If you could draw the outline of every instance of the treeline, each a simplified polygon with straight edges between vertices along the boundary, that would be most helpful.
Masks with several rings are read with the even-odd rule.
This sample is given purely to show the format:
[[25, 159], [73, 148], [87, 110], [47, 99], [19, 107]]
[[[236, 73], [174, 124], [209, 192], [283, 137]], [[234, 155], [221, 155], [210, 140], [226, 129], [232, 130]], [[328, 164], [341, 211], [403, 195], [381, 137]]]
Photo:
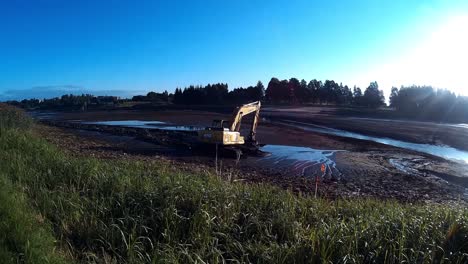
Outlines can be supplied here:
[[155, 102], [166, 103], [170, 102], [170, 100], [172, 96], [172, 94], [170, 94], [166, 91], [165, 91], [162, 93], [157, 93], [152, 91], [148, 93], [146, 94], [148, 95], [137, 95], [132, 97], [131, 101], [140, 102]]
[[348, 86], [339, 84], [332, 80], [328, 80], [323, 83], [317, 80], [312, 80], [308, 82], [294, 78], [287, 80], [280, 80], [272, 77], [266, 89], [260, 80], [255, 86], [250, 86], [246, 88], [240, 87], [228, 92], [228, 85], [223, 83], [213, 84], [209, 84], [205, 86], [190, 86], [183, 89], [177, 88], [174, 94], [173, 103], [187, 105], [204, 104], [244, 103], [258, 100], [273, 104], [302, 104], [306, 103], [362, 106], [376, 108], [385, 104], [385, 98], [382, 91], [379, 88], [377, 82], [372, 82], [363, 93], [359, 87], [355, 87], [351, 90]]
[[340, 84], [332, 80], [327, 80], [323, 82], [315, 79], [307, 82], [304, 79], [300, 81], [296, 78], [292, 78], [288, 80], [280, 80], [273, 77], [270, 81], [266, 90], [266, 100], [271, 103], [276, 104], [301, 104], [305, 103], [322, 104], [347, 105], [364, 106], [374, 108], [385, 105], [385, 98], [382, 91], [379, 88], [377, 82], [371, 82], [364, 92], [358, 87], [350, 88], [346, 85]]
[[89, 106], [94, 105], [116, 105], [123, 100], [116, 96], [96, 96], [88, 94], [77, 95], [69, 94], [58, 97], [47, 99], [26, 99], [19, 101], [7, 101], [8, 104], [20, 107], [27, 109], [76, 109], [78, 108], [85, 109]]
[[237, 103], [245, 103], [251, 101], [256, 101], [263, 100], [265, 96], [265, 89], [261, 81], [259, 81], [256, 86], [250, 86], [246, 88], [237, 88], [231, 91], [228, 91], [228, 84], [221, 83], [213, 84], [209, 84], [205, 86], [192, 86], [182, 89], [177, 88], [174, 93], [173, 102], [175, 104], [193, 105], [198, 104], [214, 104]]
[[391, 91], [390, 100], [390, 106], [395, 108], [398, 112], [404, 116], [415, 118], [442, 121], [465, 122], [468, 120], [468, 97], [464, 96], [458, 96], [448, 90], [440, 89], [435, 89], [429, 86], [411, 86], [407, 87], [403, 86], [399, 89], [394, 86]]
[[26, 109], [61, 109], [76, 110], [78, 109], [85, 110], [90, 107], [111, 107], [123, 104], [127, 102], [148, 102], [166, 104], [170, 103], [173, 99], [173, 94], [169, 94], [166, 90], [162, 93], [157, 93], [152, 91], [144, 95], [140, 95], [134, 96], [130, 99], [122, 98], [115, 96], [96, 96], [89, 94], [76, 95], [68, 94], [58, 97], [47, 99], [26, 99], [19, 101], [14, 100], [5, 102], [6, 103]]
[[123, 99], [113, 96], [95, 96], [87, 94], [79, 95], [66, 95], [50, 99], [27, 99], [20, 101], [8, 101], [13, 105], [29, 109], [56, 109], [60, 108], [71, 109], [79, 108], [84, 109], [91, 106], [116, 105], [128, 102], [149, 102], [156, 104], [203, 105], [240, 104], [255, 101], [261, 101], [272, 104], [319, 104], [350, 105], [376, 108], [385, 104], [385, 99], [376, 82], [372, 82], [364, 92], [356, 86], [351, 90], [347, 85], [343, 86], [332, 80], [320, 81], [314, 79], [308, 82], [294, 78], [287, 80], [280, 80], [276, 78], [271, 78], [266, 89], [260, 80], [255, 86], [241, 87], [229, 91], [228, 84], [224, 83], [209, 84], [205, 86], [191, 86], [184, 88], [176, 88], [174, 93], [163, 92], [157, 93], [152, 91], [144, 95], [137, 95], [129, 99]]
[[[205, 105], [240, 104], [259, 100], [267, 104], [280, 105], [293, 105], [308, 104], [353, 106], [369, 108], [377, 108], [385, 105], [385, 98], [377, 83], [373, 82], [363, 90], [356, 86], [352, 88], [332, 80], [320, 81], [315, 79], [307, 81], [294, 78], [282, 80], [272, 77], [266, 88], [260, 80], [255, 86], [241, 87], [229, 90], [226, 83], [209, 84], [205, 86], [191, 86], [184, 88], [177, 88], [173, 94], [166, 91], [159, 93], [151, 91], [145, 95], [137, 95], [129, 99], [124, 99], [114, 96], [94, 96], [89, 94], [77, 95], [71, 94], [49, 99], [27, 99], [20, 101], [8, 101], [13, 105], [28, 109], [80, 109], [85, 110], [89, 107], [103, 107], [126, 106], [130, 107], [140, 102], [148, 102], [152, 104]], [[390, 106], [396, 110], [396, 114], [401, 117], [446, 121], [463, 122], [468, 122], [468, 97], [458, 96], [447, 90], [435, 89], [429, 86], [403, 86], [399, 89], [393, 86], [390, 98]]]

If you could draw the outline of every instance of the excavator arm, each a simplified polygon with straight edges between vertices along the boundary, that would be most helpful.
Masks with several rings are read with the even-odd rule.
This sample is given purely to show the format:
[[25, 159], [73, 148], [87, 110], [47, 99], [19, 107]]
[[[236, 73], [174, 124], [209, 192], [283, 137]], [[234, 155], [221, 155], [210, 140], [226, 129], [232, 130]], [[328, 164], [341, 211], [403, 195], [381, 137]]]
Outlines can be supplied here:
[[230, 131], [234, 131], [239, 132], [240, 130], [241, 123], [243, 116], [253, 113], [255, 113], [253, 119], [248, 139], [248, 141], [253, 142], [255, 142], [256, 129], [258, 124], [259, 118], [260, 109], [261, 105], [260, 101], [259, 101], [251, 103], [247, 104], [246, 104], [236, 108], [236, 109], [233, 114], [233, 116], [231, 122]]

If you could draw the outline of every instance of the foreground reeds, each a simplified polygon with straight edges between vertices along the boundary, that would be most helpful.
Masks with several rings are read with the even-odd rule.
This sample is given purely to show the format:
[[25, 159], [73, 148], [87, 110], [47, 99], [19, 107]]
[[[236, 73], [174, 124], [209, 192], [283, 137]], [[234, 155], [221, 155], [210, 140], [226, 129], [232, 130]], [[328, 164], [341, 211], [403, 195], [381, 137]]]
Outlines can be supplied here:
[[221, 263], [225, 262], [282, 263], [395, 263], [399, 262], [418, 263], [466, 263], [468, 259], [468, 209], [458, 206], [411, 204], [367, 199], [330, 201], [298, 196], [271, 186], [228, 183], [213, 175], [181, 172], [162, 161], [148, 163], [124, 161], [108, 161], [72, 157], [31, 133], [31, 121], [20, 112], [8, 107], [0, 106], [0, 251], [0, 263], [24, 261], [28, 263], [88, 262], [107, 263]]

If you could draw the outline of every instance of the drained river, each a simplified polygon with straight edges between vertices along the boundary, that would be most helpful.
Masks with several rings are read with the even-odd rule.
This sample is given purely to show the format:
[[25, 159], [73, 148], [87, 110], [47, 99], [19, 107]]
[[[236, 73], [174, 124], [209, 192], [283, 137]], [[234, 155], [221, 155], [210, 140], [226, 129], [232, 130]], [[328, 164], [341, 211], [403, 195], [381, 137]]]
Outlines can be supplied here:
[[[357, 133], [320, 126], [307, 123], [299, 122], [288, 120], [282, 120], [280, 123], [284, 125], [291, 126], [308, 131], [344, 137], [371, 141], [383, 144], [429, 154], [446, 159], [468, 163], [468, 152], [447, 146], [426, 144], [413, 143], [389, 138], [370, 136]], [[118, 121], [109, 121], [83, 122], [81, 123], [87, 124], [108, 125], [141, 128], [179, 131], [194, 131], [202, 129], [201, 127], [189, 126], [180, 126], [158, 121], [124, 120]], [[298, 155], [304, 158], [307, 156], [309, 160], [317, 160], [311, 157], [317, 154], [309, 155], [312, 149], [308, 148], [302, 149], [295, 149], [295, 147], [287, 146], [281, 147], [268, 147], [269, 149], [264, 151], [272, 153], [278, 153], [279, 156], [282, 153], [287, 153], [287, 156], [293, 157]], [[303, 153], [309, 153], [308, 156]]]
[[383, 144], [429, 154], [451, 160], [459, 161], [463, 162], [468, 163], [468, 152], [447, 146], [414, 143], [397, 140], [388, 138], [380, 137], [369, 136], [357, 133], [320, 126], [306, 123], [286, 120], [279, 122], [284, 125], [292, 126], [298, 128], [308, 131], [344, 137], [371, 141]]
[[[278, 123], [285, 125], [302, 129], [308, 131], [344, 137], [371, 141], [387, 145], [429, 154], [446, 159], [468, 163], [468, 152], [448, 146], [427, 144], [421, 144], [409, 142], [388, 138], [371, 136], [317, 125], [289, 120], [282, 120]], [[118, 126], [138, 128], [153, 129], [180, 131], [196, 131], [202, 129], [202, 127], [176, 125], [164, 122], [158, 121], [125, 120], [113, 121], [106, 121], [86, 122], [79, 120], [73, 121], [88, 124]], [[276, 147], [267, 147], [266, 152], [275, 153], [281, 156], [283, 152], [288, 154], [284, 156], [292, 157], [297, 155], [301, 156], [300, 160], [306, 159], [309, 160], [318, 160], [315, 158], [316, 152], [312, 156], [310, 151], [316, 151], [309, 148], [303, 149], [299, 149], [295, 147], [287, 146], [278, 146]], [[33, 116], [39, 119], [54, 119], [54, 113], [32, 113]], [[468, 124], [459, 124], [457, 125], [449, 125], [459, 127], [468, 128]], [[309, 153], [307, 155], [303, 153]]]

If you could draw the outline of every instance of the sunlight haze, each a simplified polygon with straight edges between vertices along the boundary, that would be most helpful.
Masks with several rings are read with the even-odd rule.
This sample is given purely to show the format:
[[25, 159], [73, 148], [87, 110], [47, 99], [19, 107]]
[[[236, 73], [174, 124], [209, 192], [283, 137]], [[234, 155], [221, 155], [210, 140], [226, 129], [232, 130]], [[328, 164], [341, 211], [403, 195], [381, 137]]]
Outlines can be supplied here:
[[[436, 88], [447, 88], [459, 94], [468, 95], [468, 89], [467, 66], [468, 58], [468, 14], [447, 17], [441, 24], [435, 25], [431, 33], [426, 35], [413, 46], [409, 46], [407, 50], [403, 51], [401, 55], [384, 62], [374, 70], [369, 72], [363, 79], [370, 79], [375, 78], [383, 88], [387, 89], [393, 86], [400, 87], [400, 85], [431, 85]], [[362, 81], [362, 85], [365, 85], [366, 81]]]

